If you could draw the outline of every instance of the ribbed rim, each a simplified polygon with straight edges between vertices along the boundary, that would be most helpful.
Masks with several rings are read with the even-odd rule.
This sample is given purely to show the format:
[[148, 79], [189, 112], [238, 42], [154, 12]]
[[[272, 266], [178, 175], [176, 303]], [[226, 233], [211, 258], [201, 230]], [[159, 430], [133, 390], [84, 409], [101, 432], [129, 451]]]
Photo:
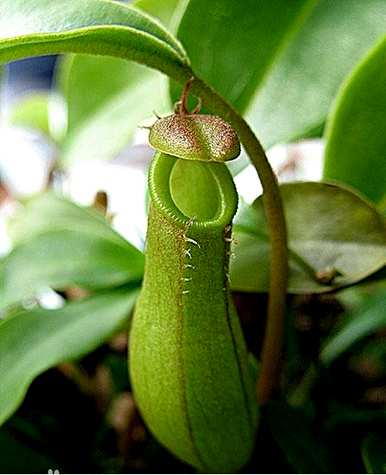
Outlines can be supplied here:
[[173, 221], [184, 226], [188, 225], [192, 228], [203, 229], [208, 229], [223, 228], [231, 222], [237, 210], [238, 202], [238, 197], [232, 177], [226, 165], [222, 163], [207, 163], [208, 168], [212, 175], [217, 186], [219, 197], [219, 208], [214, 218], [207, 220], [193, 220], [189, 217], [183, 214], [176, 206], [172, 198], [170, 190], [170, 176], [174, 165], [179, 158], [159, 152], [158, 151], [154, 158], [149, 171], [149, 192], [153, 203], [159, 210]]

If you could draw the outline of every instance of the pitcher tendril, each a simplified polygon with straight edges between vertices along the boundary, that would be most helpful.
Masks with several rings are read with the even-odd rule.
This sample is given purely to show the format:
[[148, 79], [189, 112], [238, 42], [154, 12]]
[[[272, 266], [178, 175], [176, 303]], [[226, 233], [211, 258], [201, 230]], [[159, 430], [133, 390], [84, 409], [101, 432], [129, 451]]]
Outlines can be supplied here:
[[202, 101], [200, 97], [198, 97], [198, 102], [195, 108], [189, 113], [188, 104], [189, 94], [195, 77], [191, 77], [185, 84], [182, 91], [180, 100], [175, 104], [175, 112], [181, 115], [196, 114], [200, 112], [202, 105]]

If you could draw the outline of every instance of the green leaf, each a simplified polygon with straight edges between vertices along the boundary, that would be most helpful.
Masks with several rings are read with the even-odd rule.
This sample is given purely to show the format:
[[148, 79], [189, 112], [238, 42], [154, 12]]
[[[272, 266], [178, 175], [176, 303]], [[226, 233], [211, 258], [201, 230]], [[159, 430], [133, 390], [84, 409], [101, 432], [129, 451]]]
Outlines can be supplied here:
[[347, 314], [342, 325], [336, 333], [329, 338], [323, 347], [320, 355], [320, 359], [324, 365], [329, 365], [334, 360], [342, 354], [355, 343], [360, 340], [385, 327], [386, 327], [386, 292], [383, 290], [370, 298], [366, 302], [353, 312]]
[[0, 379], [2, 383], [0, 387], [0, 425], [16, 410], [21, 403], [30, 384], [35, 377], [49, 368], [62, 362], [77, 359], [98, 347], [127, 322], [136, 298], [136, 291], [124, 291], [103, 294], [80, 301], [73, 302], [58, 310], [36, 309], [19, 313], [5, 320], [0, 323]]
[[270, 430], [274, 438], [284, 453], [291, 466], [295, 469], [295, 473], [334, 473], [327, 448], [320, 436], [320, 428], [312, 427], [312, 425], [305, 415], [301, 410], [295, 409], [286, 404], [273, 402], [266, 407], [264, 414]]
[[367, 473], [371, 474], [375, 474], [377, 473], [382, 474], [386, 473], [386, 438], [379, 435], [373, 434], [369, 434], [364, 440], [361, 447], [361, 451], [364, 464], [366, 468]]
[[133, 2], [133, 6], [141, 10], [146, 12], [152, 16], [158, 18], [165, 26], [169, 25], [172, 19], [174, 13], [177, 7], [181, 0], [137, 0]]
[[[153, 112], [162, 113], [170, 109], [165, 80], [160, 74], [142, 66], [121, 59], [109, 57], [98, 57], [90, 55], [71, 55], [63, 58], [57, 70], [56, 81], [65, 98], [67, 105], [68, 122], [67, 135], [64, 141], [64, 160], [69, 162], [82, 158], [108, 160], [114, 157], [131, 139], [141, 121], [151, 116]], [[162, 19], [165, 24], [169, 23], [178, 0], [135, 1], [134, 6]]]
[[[281, 142], [289, 142], [301, 137], [313, 135], [320, 132], [320, 126], [324, 123], [331, 102], [345, 76], [376, 39], [385, 34], [386, 4], [383, 0], [368, 0], [362, 3], [355, 0], [336, 1], [324, 0], [267, 1], [246, 0], [239, 2], [232, 0], [191, 0], [187, 6], [178, 30], [178, 37], [184, 45], [191, 59], [194, 70], [242, 112], [246, 113], [248, 119], [265, 147]], [[176, 99], [175, 89], [172, 100]]]
[[129, 282], [138, 282], [143, 274], [143, 255], [128, 243], [124, 246], [119, 246], [113, 241], [93, 233], [80, 230], [61, 229], [41, 234], [17, 247], [8, 255], [2, 263], [0, 270], [1, 275], [0, 292], [0, 309], [15, 304], [25, 298], [29, 298], [48, 287], [63, 289], [74, 286], [89, 289], [100, 289], [116, 287]]
[[79, 127], [66, 137], [63, 146], [61, 159], [63, 163], [69, 164], [79, 159], [102, 160], [109, 160], [115, 157], [130, 141], [140, 121], [152, 115], [152, 111], [162, 112], [167, 109], [162, 103], [163, 98], [165, 97], [163, 83], [157, 75], [151, 72], [145, 74], [134, 86], [125, 88], [109, 100], [98, 110], [81, 123]]
[[212, 0], [209, 5], [206, 0], [196, 0], [188, 2], [177, 33], [178, 37], [189, 52], [195, 71], [212, 85], [238, 109], [244, 111], [251, 100], [257, 85], [262, 81], [275, 57], [283, 46], [291, 30], [301, 25], [308, 10], [307, 0], [295, 0], [290, 4], [286, 1], [266, 2], [251, 0], [240, 2], [229, 0]]
[[[321, 293], [356, 283], [382, 268], [386, 262], [386, 235], [385, 220], [371, 205], [349, 190], [332, 184], [310, 182], [285, 184], [280, 186], [288, 225], [290, 260], [289, 293]], [[231, 285], [234, 290], [252, 292], [267, 292], [269, 284], [270, 247], [261, 196], [252, 206], [239, 213], [234, 228], [234, 240], [233, 251], [235, 255], [230, 268]], [[330, 285], [318, 283], [314, 277], [315, 272], [332, 271], [336, 269], [337, 274]]]
[[9, 122], [13, 125], [35, 129], [48, 136], [50, 135], [49, 124], [49, 107], [50, 93], [43, 93], [39, 92], [28, 95], [14, 105], [13, 106], [10, 112]]
[[339, 94], [328, 126], [324, 173], [325, 178], [339, 181], [354, 187], [375, 202], [380, 203], [386, 196], [385, 186], [386, 168], [386, 162], [385, 158], [386, 142], [386, 41], [386, 36], [382, 41], [359, 65], [344, 84]]
[[18, 211], [9, 224], [9, 231], [12, 239], [17, 245], [30, 240], [38, 235], [46, 232], [64, 229], [73, 229], [86, 231], [94, 233], [113, 241], [118, 245], [124, 247], [128, 244], [110, 225], [102, 214], [93, 208], [87, 208], [79, 206], [69, 200], [49, 192], [38, 196], [29, 200], [25, 207]]
[[145, 14], [122, 3], [103, 0], [83, 0], [81, 9], [78, 0], [68, 0], [64, 3], [53, 0], [35, 0], [28, 2], [21, 0], [2, 0], [0, 8], [0, 62], [6, 62], [30, 56], [66, 52], [106, 55], [130, 59], [162, 71], [176, 77], [189, 73], [188, 61], [185, 52], [177, 40], [158, 23]]
[[137, 282], [142, 278], [144, 265], [143, 254], [119, 235], [96, 213], [79, 207], [72, 203], [48, 195], [34, 200], [13, 224], [12, 233], [15, 238], [16, 246], [2, 262], [0, 268], [0, 307], [5, 308], [33, 295], [48, 287], [59, 289], [75, 286], [90, 289], [100, 289], [116, 287], [126, 283]]
[[[139, 83], [156, 74], [143, 66], [118, 58], [87, 55], [67, 55], [62, 58], [56, 72], [56, 80], [57, 86], [64, 96], [67, 106], [67, 133], [69, 134], [112, 101], [125, 90], [135, 89]], [[137, 109], [141, 104], [136, 104]]]

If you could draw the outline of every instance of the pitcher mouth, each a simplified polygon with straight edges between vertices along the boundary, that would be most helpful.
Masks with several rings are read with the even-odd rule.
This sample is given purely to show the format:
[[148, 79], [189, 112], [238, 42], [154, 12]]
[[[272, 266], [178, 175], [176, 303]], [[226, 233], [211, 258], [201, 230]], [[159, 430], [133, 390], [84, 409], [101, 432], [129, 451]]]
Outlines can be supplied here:
[[181, 224], [199, 228], [214, 229], [228, 225], [236, 212], [238, 203], [238, 197], [232, 177], [225, 164], [186, 160], [158, 152], [154, 158], [149, 171], [149, 191], [153, 204], [161, 210], [171, 219]]

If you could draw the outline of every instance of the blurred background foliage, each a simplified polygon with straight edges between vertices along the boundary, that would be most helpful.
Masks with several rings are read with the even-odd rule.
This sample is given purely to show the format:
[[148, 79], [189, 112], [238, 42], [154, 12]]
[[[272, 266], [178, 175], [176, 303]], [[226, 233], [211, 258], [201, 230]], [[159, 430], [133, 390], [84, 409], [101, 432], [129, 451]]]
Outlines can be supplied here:
[[[243, 113], [266, 148], [281, 185], [289, 230], [290, 274], [282, 395], [264, 409], [254, 453], [246, 472], [386, 473], [386, 232], [386, 156], [386, 5], [384, 0], [294, 0], [243, 0], [136, 0], [133, 5], [154, 16], [178, 36], [191, 58], [193, 69]], [[155, 442], [144, 426], [132, 398], [127, 370], [127, 336], [131, 314], [143, 275], [146, 222], [146, 172], [152, 153], [147, 144], [147, 131], [138, 126], [151, 124], [155, 114], [169, 114], [179, 94], [179, 87], [156, 71], [117, 58], [70, 55], [19, 61], [8, 66], [3, 75], [0, 138], [0, 312], [0, 472], [38, 472], [57, 469], [64, 472], [191, 472]], [[231, 279], [235, 300], [250, 352], [260, 355], [269, 275], [269, 236], [261, 203], [261, 187], [244, 154], [230, 165], [242, 201], [235, 221]]]

